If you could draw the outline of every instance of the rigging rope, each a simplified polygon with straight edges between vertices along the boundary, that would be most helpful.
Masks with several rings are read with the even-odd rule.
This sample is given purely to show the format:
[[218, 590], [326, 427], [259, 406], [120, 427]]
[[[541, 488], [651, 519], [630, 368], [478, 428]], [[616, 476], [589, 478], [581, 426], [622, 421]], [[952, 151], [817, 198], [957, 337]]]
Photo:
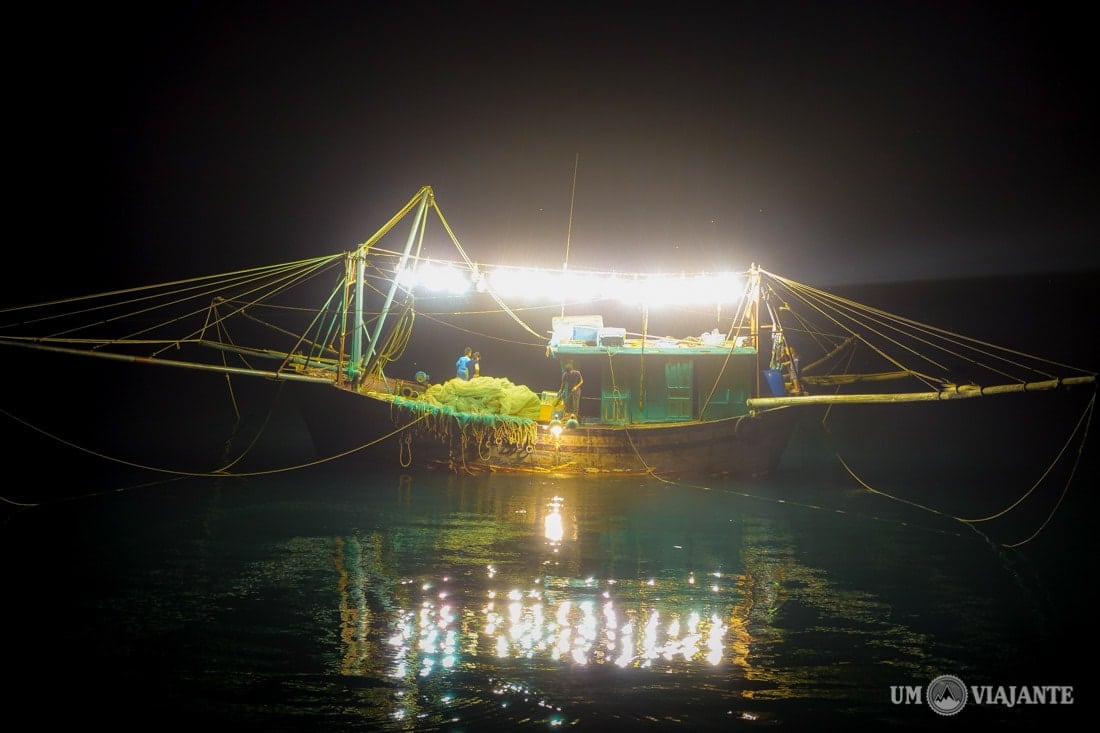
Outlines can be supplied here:
[[183, 478], [188, 477], [210, 478], [217, 477], [252, 477], [285, 473], [316, 466], [338, 460], [370, 448], [414, 427], [427, 417], [418, 416], [399, 426], [386, 434], [342, 452], [315, 460], [266, 470], [231, 472], [221, 469], [210, 471], [192, 471], [173, 469], [138, 463], [110, 455], [82, 446], [43, 429], [15, 415], [0, 407], [0, 413], [36, 432], [54, 441], [80, 452], [112, 463], [155, 473], [167, 474]]
[[1053, 469], [1062, 459], [1075, 438], [1080, 435], [1076, 457], [1058, 499], [1046, 517], [1030, 535], [1019, 541], [1011, 543], [1001, 543], [1002, 547], [1017, 548], [1035, 539], [1049, 523], [1064, 501], [1079, 466], [1095, 406], [1096, 394], [1095, 390], [1090, 400], [1071, 433], [1050, 463], [1035, 482], [1013, 502], [1000, 511], [983, 517], [969, 518], [947, 512], [907, 499], [871, 486], [867, 481], [860, 477], [837, 451], [836, 457], [848, 474], [862, 487], [870, 493], [926, 511], [966, 525], [976, 530], [976, 525], [1003, 517], [1020, 506], [1048, 477]]
[[[436, 212], [442, 225], [450, 237], [457, 251], [467, 265], [473, 270], [477, 269], [475, 263], [471, 260], [462, 247], [453, 231], [443, 215], [433, 197], [431, 205]], [[542, 338], [542, 334], [534, 330], [517, 315], [492, 289], [487, 287], [486, 291], [511, 318], [524, 329], [537, 338]]]

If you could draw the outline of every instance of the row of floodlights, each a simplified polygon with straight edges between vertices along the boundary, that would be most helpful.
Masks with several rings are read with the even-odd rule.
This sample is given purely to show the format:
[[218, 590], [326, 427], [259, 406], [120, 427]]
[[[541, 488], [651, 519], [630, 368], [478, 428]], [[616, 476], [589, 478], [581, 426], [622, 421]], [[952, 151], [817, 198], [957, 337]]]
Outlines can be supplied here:
[[615, 300], [627, 303], [732, 303], [741, 301], [745, 297], [748, 280], [746, 273], [650, 274], [634, 274], [525, 268], [498, 268], [484, 271], [476, 267], [464, 267], [427, 261], [403, 270], [398, 276], [398, 283], [407, 290], [449, 295], [464, 295], [473, 292], [491, 292], [503, 298], [537, 301], [556, 301]]

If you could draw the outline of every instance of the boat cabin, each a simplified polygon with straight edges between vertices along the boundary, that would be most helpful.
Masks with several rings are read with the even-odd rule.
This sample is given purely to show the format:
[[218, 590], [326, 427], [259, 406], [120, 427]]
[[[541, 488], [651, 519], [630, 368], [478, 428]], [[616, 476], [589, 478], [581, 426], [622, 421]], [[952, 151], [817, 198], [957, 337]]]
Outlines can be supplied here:
[[[744, 336], [731, 341], [717, 332], [681, 339], [629, 336], [623, 328], [604, 326], [602, 316], [555, 316], [548, 354], [558, 360], [564, 370], [567, 362], [573, 362], [585, 379], [581, 412], [582, 422], [618, 425], [716, 420], [748, 414], [747, 399], [755, 394], [757, 368], [757, 350]], [[598, 419], [587, 408], [598, 387], [600, 409]]]

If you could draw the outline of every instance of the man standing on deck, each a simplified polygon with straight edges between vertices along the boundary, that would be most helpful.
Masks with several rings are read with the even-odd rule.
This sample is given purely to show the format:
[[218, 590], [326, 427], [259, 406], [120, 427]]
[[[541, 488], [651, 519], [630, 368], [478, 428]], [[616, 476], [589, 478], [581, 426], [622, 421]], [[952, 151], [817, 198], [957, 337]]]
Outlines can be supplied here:
[[471, 375], [470, 373], [472, 358], [472, 347], [465, 347], [463, 355], [459, 357], [456, 363], [456, 378], [464, 380], [469, 380]]
[[560, 391], [561, 397], [565, 405], [566, 418], [570, 416], [579, 419], [579, 411], [581, 395], [581, 389], [584, 380], [582, 374], [577, 370], [572, 362], [568, 362], [562, 376], [562, 381]]

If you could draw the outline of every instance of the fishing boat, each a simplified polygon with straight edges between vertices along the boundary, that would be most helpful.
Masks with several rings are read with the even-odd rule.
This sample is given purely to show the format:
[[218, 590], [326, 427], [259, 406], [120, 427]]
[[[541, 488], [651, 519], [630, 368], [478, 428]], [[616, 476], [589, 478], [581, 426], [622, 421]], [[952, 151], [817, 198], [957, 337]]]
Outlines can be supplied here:
[[[469, 256], [437, 204], [432, 187], [424, 186], [371, 237], [350, 251], [264, 267], [5, 309], [0, 345], [54, 354], [217, 373], [229, 380], [247, 377], [301, 385], [297, 402], [319, 457], [341, 457], [360, 453], [404, 467], [425, 466], [460, 472], [526, 472], [561, 475], [764, 476], [776, 469], [802, 416], [832, 406], [975, 401], [1008, 395], [1076, 391], [1094, 396], [1096, 373], [912, 320], [772, 273], [755, 263], [739, 272], [659, 274], [480, 262]], [[498, 345], [492, 373], [462, 379], [448, 372], [459, 343], [476, 340]], [[561, 375], [572, 365], [583, 375], [579, 405], [570, 405]]]

